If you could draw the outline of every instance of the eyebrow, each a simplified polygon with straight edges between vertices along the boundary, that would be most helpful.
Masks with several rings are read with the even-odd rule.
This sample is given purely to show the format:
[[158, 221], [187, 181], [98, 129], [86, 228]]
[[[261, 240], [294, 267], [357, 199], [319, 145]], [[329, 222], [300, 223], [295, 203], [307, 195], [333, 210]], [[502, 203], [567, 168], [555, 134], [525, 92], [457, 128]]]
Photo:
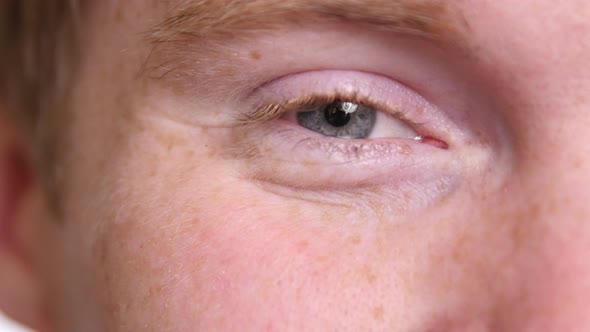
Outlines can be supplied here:
[[376, 29], [431, 39], [437, 39], [458, 31], [458, 27], [453, 24], [458, 21], [453, 18], [444, 0], [247, 0], [191, 0], [182, 2], [173, 9], [168, 17], [149, 32], [148, 39], [151, 43], [156, 44], [186, 40], [186, 38], [235, 38], [254, 33], [267, 32], [289, 23], [295, 24], [335, 22], [367, 25]]
[[[228, 52], [238, 55], [231, 47], [232, 43], [227, 41], [247, 42], [252, 38], [283, 29], [292, 29], [303, 28], [308, 25], [336, 23], [405, 36], [411, 36], [435, 42], [439, 47], [463, 49], [467, 44], [463, 34], [470, 29], [464, 17], [445, 0], [179, 0], [179, 2], [158, 0], [163, 7], [163, 18], [144, 35], [149, 51], [139, 71], [139, 77], [159, 80], [167, 77], [166, 82], [178, 81], [182, 83], [191, 82], [198, 76], [201, 86], [212, 86], [218, 76], [222, 75], [227, 79], [234, 78], [237, 73], [242, 71], [238, 62], [226, 61], [212, 63], [210, 59], [226, 59]], [[261, 56], [253, 50], [250, 56], [255, 59]]]

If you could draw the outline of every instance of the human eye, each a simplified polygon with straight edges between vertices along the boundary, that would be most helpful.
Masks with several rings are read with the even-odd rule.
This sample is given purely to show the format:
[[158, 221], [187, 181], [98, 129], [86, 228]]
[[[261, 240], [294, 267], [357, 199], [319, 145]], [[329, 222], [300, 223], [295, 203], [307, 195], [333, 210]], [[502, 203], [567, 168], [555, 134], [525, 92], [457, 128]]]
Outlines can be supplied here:
[[389, 186], [417, 186], [421, 181], [423, 186], [439, 181], [450, 183], [449, 179], [456, 170], [453, 149], [457, 139], [453, 123], [440, 111], [411, 89], [389, 78], [372, 73], [340, 71], [318, 71], [296, 74], [270, 82], [252, 93], [252, 110], [243, 112], [234, 142], [240, 146], [239, 151], [248, 151], [246, 171], [248, 177], [299, 190], [347, 190], [364, 187]]
[[388, 114], [372, 106], [367, 102], [363, 102], [354, 97], [314, 96], [302, 101], [300, 105], [292, 105], [296, 109], [287, 113], [286, 118], [309, 130], [324, 136], [345, 139], [367, 139], [386, 138], [390, 136], [417, 140], [421, 139], [419, 134], [409, 125], [400, 119], [394, 114]]
[[297, 123], [303, 127], [325, 136], [341, 138], [360, 139], [365, 139], [372, 135], [375, 128], [377, 113], [375, 109], [351, 100], [344, 100], [336, 99], [332, 101], [322, 102], [316, 105], [317, 101], [312, 100], [313, 103], [306, 109], [295, 114]]
[[447, 143], [429, 136], [419, 134], [420, 124], [414, 122], [406, 116], [399, 108], [385, 111], [380, 109], [388, 106], [373, 106], [376, 102], [365, 100], [357, 96], [321, 95], [308, 97], [289, 102], [285, 105], [280, 106], [286, 114], [282, 117], [296, 123], [300, 126], [322, 136], [345, 139], [384, 139], [389, 138], [406, 139], [430, 144], [443, 149], [449, 148]]

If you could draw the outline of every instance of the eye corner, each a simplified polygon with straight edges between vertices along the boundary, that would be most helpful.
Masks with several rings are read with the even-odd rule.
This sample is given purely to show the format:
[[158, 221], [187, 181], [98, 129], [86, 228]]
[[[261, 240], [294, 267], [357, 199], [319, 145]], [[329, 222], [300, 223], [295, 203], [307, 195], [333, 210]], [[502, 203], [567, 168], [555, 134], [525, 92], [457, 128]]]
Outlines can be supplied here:
[[441, 150], [450, 150], [451, 148], [450, 144], [447, 142], [431, 136], [419, 136], [414, 140], [423, 144], [427, 144], [437, 148]]

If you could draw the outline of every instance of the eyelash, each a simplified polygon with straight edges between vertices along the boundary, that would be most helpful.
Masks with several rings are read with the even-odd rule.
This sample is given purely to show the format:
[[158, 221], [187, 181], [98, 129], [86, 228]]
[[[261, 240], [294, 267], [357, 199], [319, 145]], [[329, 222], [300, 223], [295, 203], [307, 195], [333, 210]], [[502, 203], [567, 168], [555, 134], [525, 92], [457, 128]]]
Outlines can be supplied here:
[[[375, 102], [367, 97], [363, 97], [357, 93], [333, 93], [328, 95], [314, 94], [300, 97], [282, 102], [277, 102], [265, 104], [255, 108], [254, 112], [245, 114], [239, 119], [243, 124], [258, 123], [275, 120], [279, 118], [283, 115], [290, 112], [303, 112], [332, 103], [338, 100], [343, 100], [367, 106], [381, 112], [389, 107]], [[411, 121], [406, 114], [398, 109], [386, 111], [390, 115], [398, 118], [398, 119], [407, 123], [414, 129], [418, 130], [421, 124]]]

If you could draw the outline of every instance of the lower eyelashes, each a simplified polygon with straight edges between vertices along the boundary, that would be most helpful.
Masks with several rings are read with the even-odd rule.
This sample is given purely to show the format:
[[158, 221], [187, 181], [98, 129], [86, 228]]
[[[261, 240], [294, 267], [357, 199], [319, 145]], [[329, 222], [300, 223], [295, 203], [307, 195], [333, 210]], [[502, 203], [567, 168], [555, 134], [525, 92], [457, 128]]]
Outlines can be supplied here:
[[456, 171], [450, 151], [416, 141], [395, 139], [344, 139], [313, 133], [295, 123], [280, 119], [257, 128], [243, 127], [236, 131], [233, 141], [239, 145], [232, 149], [241, 154], [233, 156], [243, 160], [245, 176], [288, 187], [312, 190], [336, 190], [406, 183], [427, 182], [442, 174]]

